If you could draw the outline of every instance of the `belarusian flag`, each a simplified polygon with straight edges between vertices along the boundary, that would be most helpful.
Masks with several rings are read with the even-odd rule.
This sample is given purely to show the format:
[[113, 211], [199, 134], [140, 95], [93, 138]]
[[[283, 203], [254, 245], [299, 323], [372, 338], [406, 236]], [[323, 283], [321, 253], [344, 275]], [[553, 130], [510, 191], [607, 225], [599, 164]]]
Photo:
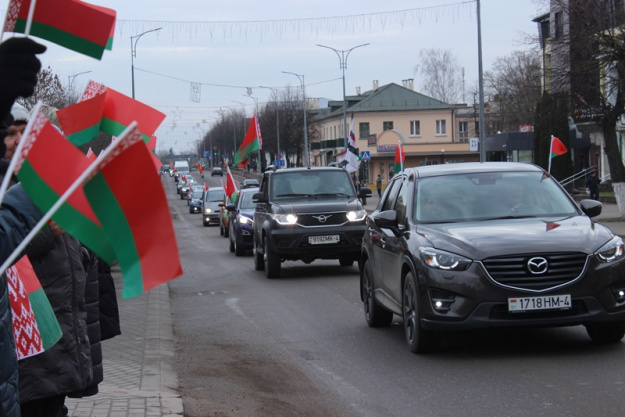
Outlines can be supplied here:
[[100, 126], [104, 110], [105, 98], [105, 94], [97, 94], [90, 98], [64, 108], [57, 110], [56, 114], [62, 129], [68, 140], [77, 146], [84, 145], [97, 137], [100, 131]]
[[262, 148], [262, 138], [257, 120], [256, 115], [254, 114], [242, 144], [239, 148], [234, 157], [233, 165], [240, 168], [244, 168], [253, 152], [258, 151]]
[[[134, 125], [119, 137], [117, 151], [98, 159], [96, 173], [84, 184], [84, 191], [116, 252], [124, 281], [123, 298], [133, 297], [182, 274], [178, 250], [166, 196], [159, 176], [153, 168], [150, 153], [142, 139], [141, 133]], [[145, 210], [145, 201], [136, 197], [136, 183], [140, 184], [150, 198], [150, 210]]]
[[87, 153], [86, 152], [86, 157], [92, 162], [96, 160], [97, 158], [97, 157], [93, 151], [91, 147], [89, 147]]
[[79, 0], [37, 0], [32, 2], [34, 9], [32, 16], [32, 22], [28, 22], [31, 0], [10, 0], [4, 25], [3, 32], [13, 32], [36, 36], [83, 54], [101, 60], [104, 51], [109, 43], [109, 39], [113, 33], [116, 16], [115, 10], [93, 5]]
[[227, 176], [226, 181], [225, 192], [228, 198], [232, 201], [232, 194], [238, 191], [237, 187], [232, 174], [228, 165], [227, 170]]
[[551, 134], [550, 149], [550, 155], [548, 167], [548, 173], [550, 173], [551, 165], [551, 160], [557, 156], [564, 155], [567, 151], [567, 149], [560, 139], [552, 135]]
[[167, 115], [153, 108], [94, 81], [90, 81], [85, 90], [79, 102], [57, 111], [57, 115], [64, 133], [70, 141], [78, 146], [87, 143], [96, 137], [99, 131], [118, 136], [135, 120], [146, 144], [150, 142], [152, 136]]
[[400, 141], [397, 146], [395, 152], [395, 157], [394, 174], [398, 174], [403, 171], [404, 167], [405, 158], [405, 154], [402, 146]]
[[[30, 120], [22, 140], [24, 144], [21, 153], [15, 156], [17, 158], [15, 171], [24, 189], [36, 205], [45, 213], [51, 208], [90, 164], [90, 160], [77, 148], [73, 145], [51, 124], [43, 113], [37, 110]], [[115, 262], [115, 253], [110, 245], [94, 212], [86, 198], [83, 190], [79, 187], [51, 217], [58, 225], [96, 253], [109, 264]]]
[[62, 336], [62, 331], [47, 297], [39, 281], [27, 256], [23, 257], [6, 271], [8, 281], [14, 338], [15, 340], [18, 360], [41, 353], [54, 345]]
[[139, 101], [127, 96], [107, 87], [105, 101], [100, 130], [114, 136], [118, 136], [135, 120], [139, 130], [142, 134], [144, 142], [148, 143], [151, 137], [165, 118], [165, 114]]
[[151, 136], [149, 141], [146, 143], [148, 150], [149, 148], [151, 158], [154, 165], [157, 170], [163, 165], [162, 163], [156, 154], [156, 144], [157, 140], [156, 136]]

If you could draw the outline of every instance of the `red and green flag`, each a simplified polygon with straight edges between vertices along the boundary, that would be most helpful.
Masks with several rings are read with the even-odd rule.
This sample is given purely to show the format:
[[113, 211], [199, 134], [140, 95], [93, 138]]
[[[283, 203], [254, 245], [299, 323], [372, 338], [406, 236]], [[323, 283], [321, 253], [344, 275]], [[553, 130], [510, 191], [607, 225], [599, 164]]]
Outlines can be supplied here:
[[[24, 189], [36, 205], [45, 213], [50, 209], [90, 165], [90, 159], [73, 145], [51, 124], [43, 113], [37, 110], [30, 120], [22, 140], [23, 144], [20, 152], [16, 157], [15, 171]], [[96, 253], [109, 264], [115, 262], [115, 254], [105, 235], [101, 225], [86, 197], [82, 188], [78, 187], [51, 217], [62, 228]]]
[[253, 153], [262, 149], [262, 138], [259, 125], [255, 114], [254, 114], [245, 136], [243, 142], [235, 154], [233, 163], [235, 167], [244, 168], [246, 165], [250, 157]]
[[404, 169], [405, 155], [402, 145], [399, 142], [395, 150], [395, 158], [394, 173], [397, 174], [401, 173]]
[[550, 173], [551, 165], [551, 160], [557, 156], [564, 155], [567, 151], [567, 149], [560, 139], [552, 135], [550, 143], [550, 155], [548, 168], [548, 172]]
[[230, 201], [232, 201], [232, 195], [236, 192], [238, 192], [237, 186], [229, 167], [229, 165], [227, 168], [226, 185], [224, 188], [227, 196]]
[[62, 129], [68, 140], [77, 146], [84, 145], [97, 137], [100, 131], [100, 126], [105, 103], [105, 94], [97, 94], [90, 98], [67, 107], [57, 110], [56, 114]]
[[49, 301], [36, 276], [28, 257], [24, 256], [6, 271], [9, 291], [14, 339], [15, 339], [18, 360], [38, 354], [52, 347], [62, 336], [62, 331]]
[[152, 136], [167, 115], [149, 106], [96, 82], [90, 81], [80, 101], [73, 105], [56, 111], [64, 133], [72, 142], [78, 146], [86, 143], [95, 138], [100, 131], [116, 136], [118, 136], [135, 120], [146, 144], [150, 142]]
[[[165, 193], [160, 178], [153, 166], [149, 151], [142, 139], [141, 133], [133, 123], [119, 138], [117, 150], [98, 159], [95, 173], [84, 185], [84, 192], [102, 225], [117, 255], [124, 282], [122, 297], [129, 298], [140, 294], [172, 279], [182, 274], [182, 269], [174, 231]], [[140, 183], [150, 199], [150, 209], [146, 210], [144, 201], [136, 197], [136, 182]], [[127, 181], [131, 176], [134, 181]]]
[[[72, 50], [97, 59], [101, 59], [104, 51], [108, 45], [112, 45], [112, 36], [115, 26], [116, 14], [114, 10], [77, 0], [10, 0], [4, 25], [3, 32], [12, 32], [36, 36]], [[28, 21], [31, 3], [34, 7], [32, 21]]]

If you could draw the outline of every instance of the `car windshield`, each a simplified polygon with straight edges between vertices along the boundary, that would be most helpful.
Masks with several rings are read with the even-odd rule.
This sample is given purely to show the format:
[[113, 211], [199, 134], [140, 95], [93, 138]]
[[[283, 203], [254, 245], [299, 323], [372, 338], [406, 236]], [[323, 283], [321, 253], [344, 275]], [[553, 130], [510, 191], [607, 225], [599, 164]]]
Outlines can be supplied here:
[[208, 202], [217, 202], [224, 201], [225, 195], [223, 188], [218, 190], [208, 190], [205, 197], [205, 201]]
[[201, 199], [203, 192], [203, 190], [194, 190], [192, 193], [191, 197], [194, 199]]
[[278, 174], [274, 174], [272, 193], [273, 197], [278, 199], [285, 198], [303, 196], [311, 196], [309, 197], [322, 196], [355, 197], [355, 190], [352, 182], [346, 172], [341, 170], [325, 171], [312, 171], [285, 172]]
[[250, 192], [246, 192], [248, 193], [241, 193], [239, 196], [240, 201], [239, 204], [239, 208], [242, 209], [255, 209], [256, 205], [252, 200], [254, 193]]
[[567, 217], [579, 214], [578, 209], [553, 178], [545, 175], [541, 172], [497, 172], [491, 173], [461, 174], [422, 178], [416, 182], [416, 187], [414, 207], [416, 220], [422, 222], [448, 222], [533, 217]]

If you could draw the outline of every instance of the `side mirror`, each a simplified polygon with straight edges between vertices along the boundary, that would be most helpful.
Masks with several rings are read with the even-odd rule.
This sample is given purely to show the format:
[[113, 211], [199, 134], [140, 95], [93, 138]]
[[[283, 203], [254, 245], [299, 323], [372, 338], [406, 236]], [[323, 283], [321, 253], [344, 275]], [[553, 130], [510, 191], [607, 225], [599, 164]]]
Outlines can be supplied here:
[[585, 199], [580, 201], [580, 207], [583, 212], [590, 218], [595, 217], [601, 214], [603, 204], [597, 200], [589, 199]]
[[358, 196], [360, 198], [372, 197], [372, 191], [370, 188], [366, 187], [360, 187], [359, 189]]
[[258, 193], [254, 193], [252, 197], [252, 201], [255, 203], [267, 203], [268, 201], [264, 193], [260, 192]]
[[371, 215], [371, 220], [375, 223], [377, 227], [384, 229], [390, 229], [395, 236], [400, 236], [401, 232], [399, 229], [399, 225], [397, 219], [397, 214], [395, 210], [387, 210]]

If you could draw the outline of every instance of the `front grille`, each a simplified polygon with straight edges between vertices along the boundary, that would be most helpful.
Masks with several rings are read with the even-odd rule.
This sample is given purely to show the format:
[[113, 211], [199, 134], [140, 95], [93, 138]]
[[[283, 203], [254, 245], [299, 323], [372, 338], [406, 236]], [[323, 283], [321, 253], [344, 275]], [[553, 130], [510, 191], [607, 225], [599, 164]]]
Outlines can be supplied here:
[[[553, 253], [551, 254], [530, 254], [513, 256], [488, 258], [482, 261], [491, 279], [503, 286], [519, 289], [538, 292], [561, 286], [574, 281], [581, 276], [584, 271], [588, 255], [581, 253]], [[531, 274], [528, 268], [528, 260], [537, 257], [544, 258], [548, 264], [546, 272], [539, 274]]]
[[303, 227], [315, 227], [332, 226], [341, 225], [347, 223], [346, 212], [328, 212], [324, 213], [317, 213], [305, 214], [297, 213], [297, 224]]

